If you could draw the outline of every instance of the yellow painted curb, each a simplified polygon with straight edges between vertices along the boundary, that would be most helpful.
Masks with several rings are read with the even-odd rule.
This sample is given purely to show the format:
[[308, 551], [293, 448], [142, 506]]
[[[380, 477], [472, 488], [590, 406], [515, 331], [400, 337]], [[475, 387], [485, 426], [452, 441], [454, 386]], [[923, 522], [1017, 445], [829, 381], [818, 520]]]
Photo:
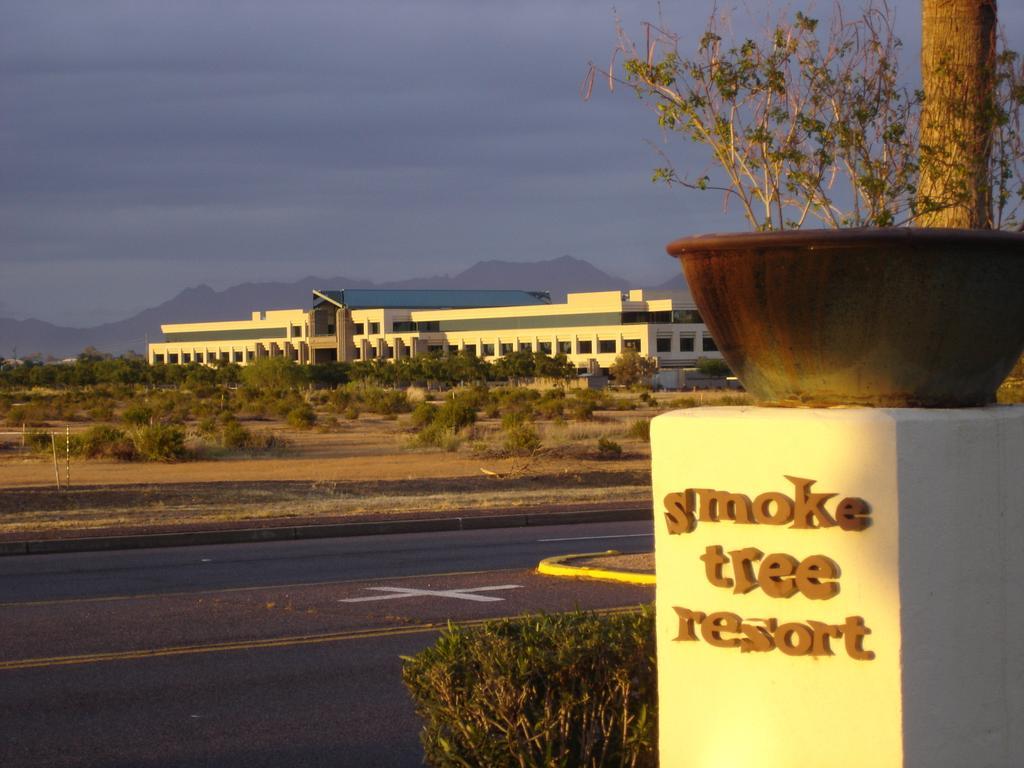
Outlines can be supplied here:
[[567, 565], [568, 561], [576, 559], [617, 555], [621, 553], [613, 549], [602, 552], [559, 556], [543, 559], [538, 566], [538, 572], [545, 575], [590, 578], [615, 581], [634, 584], [651, 585], [656, 583], [654, 574], [625, 571], [618, 571], [586, 566], [579, 566]]

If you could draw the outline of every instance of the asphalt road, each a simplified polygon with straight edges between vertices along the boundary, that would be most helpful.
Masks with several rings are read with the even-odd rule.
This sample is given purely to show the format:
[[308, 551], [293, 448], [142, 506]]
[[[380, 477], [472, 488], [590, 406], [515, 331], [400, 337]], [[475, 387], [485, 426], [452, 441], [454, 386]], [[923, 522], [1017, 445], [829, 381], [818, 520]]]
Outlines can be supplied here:
[[653, 588], [542, 577], [532, 570], [543, 556], [602, 550], [641, 551], [651, 549], [650, 523], [614, 523], [157, 550], [20, 557], [0, 559], [0, 766], [419, 766], [418, 720], [399, 679], [400, 657], [429, 645], [447, 620], [469, 621], [528, 612], [626, 607], [653, 600]]

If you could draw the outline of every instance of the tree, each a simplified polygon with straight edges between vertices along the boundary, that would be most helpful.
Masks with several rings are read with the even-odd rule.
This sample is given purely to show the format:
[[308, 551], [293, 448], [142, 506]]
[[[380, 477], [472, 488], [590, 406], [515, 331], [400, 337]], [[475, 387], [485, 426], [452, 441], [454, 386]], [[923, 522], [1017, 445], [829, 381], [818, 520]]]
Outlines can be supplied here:
[[246, 366], [241, 372], [242, 380], [248, 387], [278, 392], [296, 388], [307, 381], [307, 372], [302, 368], [283, 356], [272, 358], [262, 358]]
[[647, 356], [643, 356], [635, 350], [626, 348], [616, 359], [610, 369], [610, 376], [619, 384], [625, 386], [631, 386], [647, 381], [657, 370], [657, 361]]
[[991, 226], [992, 191], [990, 169], [995, 114], [998, 107], [995, 98], [997, 0], [922, 0], [922, 45], [921, 60], [922, 82], [925, 99], [921, 120], [921, 196], [939, 201], [949, 200], [950, 204], [926, 214], [920, 222], [926, 226], [981, 228]]

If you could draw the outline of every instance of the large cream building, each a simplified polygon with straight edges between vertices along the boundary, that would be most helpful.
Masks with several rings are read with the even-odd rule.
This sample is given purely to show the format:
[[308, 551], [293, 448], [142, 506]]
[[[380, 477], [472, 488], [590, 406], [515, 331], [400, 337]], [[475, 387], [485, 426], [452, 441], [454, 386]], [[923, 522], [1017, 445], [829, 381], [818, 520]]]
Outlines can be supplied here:
[[164, 341], [148, 345], [151, 364], [213, 363], [219, 361], [245, 364], [264, 357], [286, 357], [300, 364], [401, 358], [426, 354], [464, 351], [490, 361], [518, 350], [565, 356], [582, 372], [606, 372], [620, 353], [628, 348], [656, 359], [661, 369], [693, 366], [700, 357], [720, 357], [688, 293], [636, 290], [568, 294], [565, 304], [552, 304], [546, 294], [520, 291], [376, 290], [315, 291], [313, 308], [254, 312], [250, 320], [162, 325]]

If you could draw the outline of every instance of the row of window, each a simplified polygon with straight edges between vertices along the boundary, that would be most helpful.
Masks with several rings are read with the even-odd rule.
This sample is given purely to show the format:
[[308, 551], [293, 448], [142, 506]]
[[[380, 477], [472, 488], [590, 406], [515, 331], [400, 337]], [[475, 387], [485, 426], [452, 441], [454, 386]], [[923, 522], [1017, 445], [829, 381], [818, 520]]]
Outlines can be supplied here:
[[[697, 351], [695, 345], [695, 338], [691, 336], [681, 336], [679, 339], [678, 352], [693, 352]], [[672, 352], [672, 337], [660, 337], [656, 339], [656, 351], [661, 352], [668, 353]], [[711, 336], [705, 334], [702, 338], [702, 349], [700, 350], [705, 352], [718, 351], [717, 346]]]
[[[579, 324], [579, 316], [557, 316], [550, 316], [519, 318], [490, 318], [459, 321], [413, 321], [409, 320], [393, 321], [391, 325], [391, 333], [409, 333], [452, 332], [476, 330], [500, 330], [504, 328], [522, 328], [528, 319], [530, 326], [541, 327], [564, 327], [567, 320], [572, 320], [571, 326]], [[591, 324], [623, 325], [640, 324], [702, 324], [702, 318], [697, 310], [673, 310], [654, 312], [623, 312], [616, 316], [601, 317], [600, 321], [595, 321], [591, 318]], [[380, 333], [380, 322], [369, 322], [365, 323], [354, 323], [353, 331], [354, 335], [376, 335]], [[470, 322], [474, 323], [472, 329], [465, 324]]]
[[[496, 351], [501, 356], [507, 356], [516, 351], [530, 353], [534, 351], [533, 342], [502, 342], [497, 345], [493, 343], [481, 343], [479, 349], [479, 356], [486, 358], [495, 356]], [[537, 351], [546, 355], [558, 354], [572, 355], [573, 341], [559, 341], [554, 345], [549, 341], [539, 341], [537, 345]], [[618, 352], [616, 340], [597, 340], [597, 354], [614, 354]], [[679, 337], [679, 352], [696, 352], [695, 338], [691, 336]], [[576, 344], [576, 355], [594, 354], [594, 342], [590, 340], [578, 340]], [[672, 337], [656, 338], [656, 352], [672, 353]], [[624, 339], [622, 343], [623, 350], [633, 350], [641, 353], [641, 339]], [[702, 342], [702, 351], [707, 352], [717, 351], [717, 347], [710, 336], [704, 334]], [[460, 348], [464, 353], [478, 356], [477, 344], [465, 344]], [[446, 346], [439, 344], [432, 344], [427, 347], [428, 353], [443, 353]], [[388, 360], [394, 356], [393, 346], [385, 345], [383, 357]], [[367, 354], [367, 360], [376, 357], [375, 347], [369, 347]], [[362, 358], [358, 347], [355, 351], [355, 359]], [[449, 350], [458, 350], [458, 346], [452, 345]]]

